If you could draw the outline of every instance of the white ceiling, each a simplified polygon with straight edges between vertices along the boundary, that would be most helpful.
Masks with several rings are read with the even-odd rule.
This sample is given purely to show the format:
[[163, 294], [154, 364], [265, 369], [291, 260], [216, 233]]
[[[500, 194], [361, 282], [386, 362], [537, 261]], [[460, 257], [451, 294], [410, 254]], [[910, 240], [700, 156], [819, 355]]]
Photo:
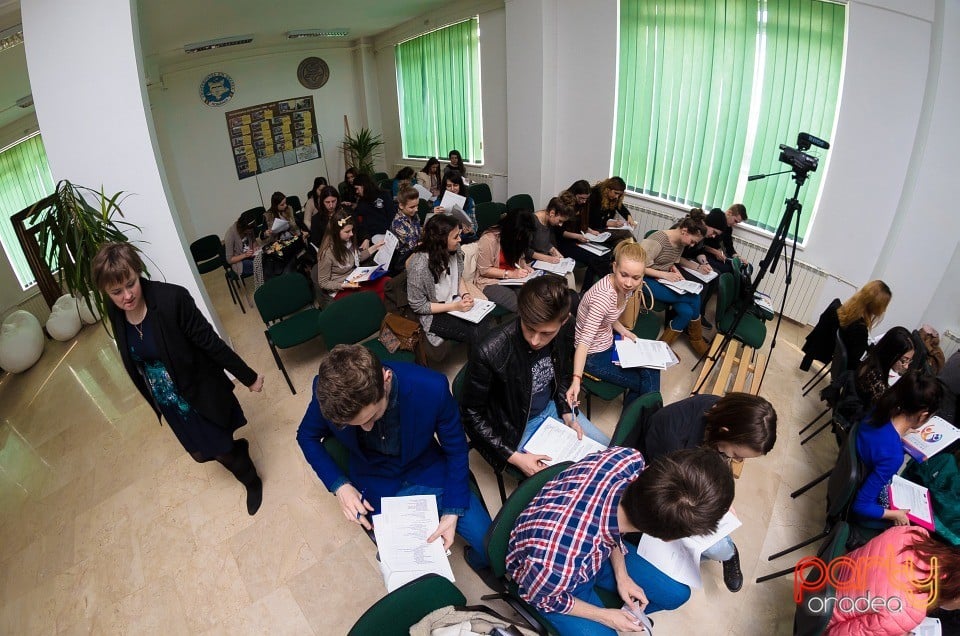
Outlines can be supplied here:
[[[375, 35], [418, 16], [425, 16], [449, 4], [449, 0], [279, 0], [267, 4], [261, 0], [138, 0], [142, 51], [145, 59], [161, 67], [219, 53], [215, 52], [194, 54], [188, 57], [182, 50], [185, 44], [235, 35], [254, 34], [254, 43], [237, 47], [238, 51], [247, 47], [268, 48], [290, 42], [284, 34], [289, 30], [346, 28], [350, 30], [349, 40]], [[0, 53], [0, 128], [32, 112], [32, 108], [22, 109], [15, 106], [16, 100], [30, 93], [23, 45]], [[0, 30], [19, 22], [19, 2], [15, 0], [0, 0]]]

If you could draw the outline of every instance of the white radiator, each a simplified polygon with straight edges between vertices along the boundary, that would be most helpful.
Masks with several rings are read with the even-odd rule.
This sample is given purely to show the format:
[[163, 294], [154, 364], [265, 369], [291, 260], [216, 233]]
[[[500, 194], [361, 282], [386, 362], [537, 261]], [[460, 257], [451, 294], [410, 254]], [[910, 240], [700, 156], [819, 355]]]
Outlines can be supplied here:
[[940, 341], [940, 345], [946, 358], [948, 358], [960, 349], [960, 337], [949, 330], [945, 330], [942, 334]]
[[[792, 281], [784, 311], [785, 316], [799, 323], [805, 323], [813, 308], [813, 304], [818, 302], [827, 274], [819, 268], [797, 260], [794, 265]], [[678, 221], [683, 216], [626, 203], [640, 229], [639, 236], [643, 236], [647, 231], [667, 229]], [[783, 296], [786, 262], [785, 256], [790, 252], [786, 247], [773, 273], [768, 272], [759, 286], [759, 291], [770, 294], [774, 306], [778, 312]], [[738, 254], [757, 267], [768, 249], [757, 243], [745, 240], [735, 235], [734, 240]]]

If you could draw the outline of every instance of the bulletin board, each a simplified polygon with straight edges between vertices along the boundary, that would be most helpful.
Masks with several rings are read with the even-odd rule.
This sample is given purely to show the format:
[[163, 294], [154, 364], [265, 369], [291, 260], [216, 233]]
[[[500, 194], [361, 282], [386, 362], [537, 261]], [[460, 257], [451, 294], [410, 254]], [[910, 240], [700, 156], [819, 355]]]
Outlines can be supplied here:
[[286, 166], [319, 158], [320, 150], [316, 128], [316, 118], [312, 96], [305, 96], [261, 104], [225, 113], [230, 142], [239, 180]]

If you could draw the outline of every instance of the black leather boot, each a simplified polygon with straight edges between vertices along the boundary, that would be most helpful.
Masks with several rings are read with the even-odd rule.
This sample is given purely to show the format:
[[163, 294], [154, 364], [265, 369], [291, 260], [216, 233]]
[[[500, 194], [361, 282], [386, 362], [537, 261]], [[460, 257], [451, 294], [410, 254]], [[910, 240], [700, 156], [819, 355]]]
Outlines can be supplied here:
[[742, 588], [743, 582], [743, 575], [741, 569], [738, 550], [735, 545], [734, 550], [734, 555], [729, 559], [722, 562], [723, 570], [723, 580], [728, 590], [732, 592], [737, 592]]

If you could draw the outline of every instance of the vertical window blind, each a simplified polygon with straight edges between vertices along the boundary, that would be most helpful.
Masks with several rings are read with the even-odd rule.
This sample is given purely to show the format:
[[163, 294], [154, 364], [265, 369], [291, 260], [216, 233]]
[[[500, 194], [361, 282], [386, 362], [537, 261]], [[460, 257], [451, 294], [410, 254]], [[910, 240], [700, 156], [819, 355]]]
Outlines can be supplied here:
[[483, 163], [480, 78], [480, 47], [478, 18], [475, 17], [397, 44], [395, 52], [402, 148], [404, 157], [423, 158], [434, 156], [446, 156], [453, 148], [460, 151], [465, 162]]
[[48, 164], [45, 150], [39, 132], [11, 146], [0, 152], [0, 242], [15, 273], [22, 288], [26, 289], [35, 282], [34, 276], [24, 255], [14, 231], [11, 221], [12, 216], [52, 193], [55, 187]]
[[[748, 183], [749, 173], [778, 171], [779, 144], [795, 145], [797, 133], [803, 131], [828, 140], [833, 136], [842, 74], [846, 6], [817, 0], [621, 0], [618, 93], [612, 171], [624, 178], [631, 190], [692, 206], [726, 207], [739, 200], [746, 205], [751, 224], [767, 230], [775, 229], [782, 214], [784, 200], [793, 194], [794, 182], [786, 175]], [[823, 176], [823, 164], [801, 191], [801, 241], [806, 235]]]

